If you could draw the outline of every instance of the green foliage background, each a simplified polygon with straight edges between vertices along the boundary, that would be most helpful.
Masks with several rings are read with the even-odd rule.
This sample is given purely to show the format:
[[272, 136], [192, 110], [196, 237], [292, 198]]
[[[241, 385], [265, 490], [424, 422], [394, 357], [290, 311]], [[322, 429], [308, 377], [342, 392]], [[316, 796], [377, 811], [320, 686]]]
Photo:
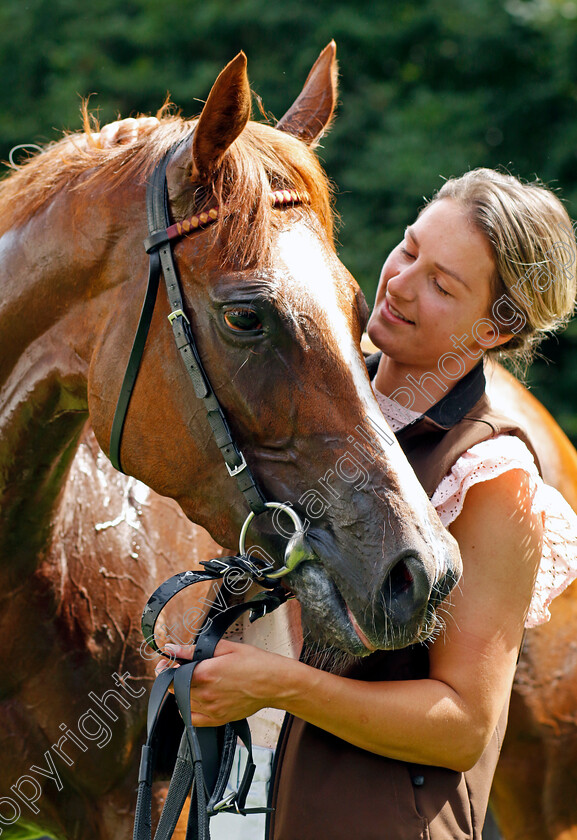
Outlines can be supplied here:
[[[168, 92], [187, 117], [197, 114], [220, 68], [242, 48], [247, 53], [252, 86], [268, 113], [280, 117], [293, 101], [318, 53], [331, 38], [336, 38], [341, 68], [341, 100], [338, 119], [320, 154], [338, 189], [337, 206], [341, 216], [340, 253], [372, 302], [382, 261], [424, 199], [442, 183], [441, 179], [480, 165], [501, 166], [528, 180], [536, 175], [560, 189], [572, 217], [577, 216], [577, 0], [330, 0], [170, 0], [91, 0], [3, 0], [0, 9], [0, 155], [5, 160], [14, 144], [55, 140], [62, 128], [78, 129], [80, 97], [89, 96], [102, 121], [142, 112], [156, 112]], [[543, 352], [556, 366], [538, 360], [529, 374], [536, 393], [577, 441], [577, 325], [575, 321], [561, 337], [548, 342]]]

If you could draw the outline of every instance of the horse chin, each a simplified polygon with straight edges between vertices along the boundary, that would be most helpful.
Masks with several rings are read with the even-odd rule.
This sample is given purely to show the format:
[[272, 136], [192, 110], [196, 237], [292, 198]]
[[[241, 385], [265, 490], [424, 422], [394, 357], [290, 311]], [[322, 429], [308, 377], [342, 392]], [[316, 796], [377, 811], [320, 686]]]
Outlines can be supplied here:
[[350, 609], [347, 604], [347, 615], [357, 635], [365, 647], [368, 651], [373, 652], [377, 650], [378, 648], [374, 646], [363, 632]]
[[287, 582], [300, 604], [304, 639], [307, 646], [324, 655], [329, 662], [343, 659], [343, 654], [351, 659], [365, 657], [378, 650], [392, 650], [423, 642], [436, 634], [438, 625], [435, 605], [430, 601], [423, 612], [412, 616], [411, 621], [401, 627], [389, 625], [387, 638], [373, 638], [368, 629], [363, 630], [326, 570], [319, 563], [305, 563], [292, 572]]
[[300, 603], [304, 639], [307, 645], [312, 645], [318, 649], [335, 649], [355, 657], [368, 656], [373, 651], [365, 646], [350, 619], [348, 608], [334, 583], [319, 563], [307, 563], [302, 565], [290, 575], [289, 585]]

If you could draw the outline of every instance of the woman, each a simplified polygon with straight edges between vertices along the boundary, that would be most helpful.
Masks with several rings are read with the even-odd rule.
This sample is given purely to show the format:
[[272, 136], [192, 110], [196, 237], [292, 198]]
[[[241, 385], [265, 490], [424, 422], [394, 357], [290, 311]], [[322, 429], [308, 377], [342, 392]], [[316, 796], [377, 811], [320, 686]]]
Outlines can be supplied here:
[[[191, 687], [194, 726], [213, 726], [252, 715], [265, 706], [285, 710], [292, 716], [282, 738], [272, 797], [276, 808], [269, 835], [280, 840], [351, 837], [400, 840], [480, 837], [524, 626], [547, 620], [547, 602], [577, 576], [577, 545], [558, 561], [565, 571], [553, 584], [542, 586], [539, 573], [541, 561], [554, 565], [546, 506], [551, 503], [577, 526], [577, 519], [560, 497], [545, 492], [528, 442], [516, 425], [494, 415], [484, 395], [483, 356], [500, 353], [527, 359], [541, 337], [571, 316], [575, 299], [575, 245], [570, 220], [558, 199], [550, 191], [489, 170], [477, 170], [447, 182], [421, 213], [384, 264], [367, 334], [382, 353], [373, 359], [375, 392], [383, 411], [444, 522], [458, 541], [465, 571], [450, 599], [445, 628], [429, 645], [391, 653], [375, 652], [343, 677], [249, 646], [222, 640], [213, 659], [198, 665]], [[190, 649], [171, 645], [170, 650], [179, 657], [190, 656]]]

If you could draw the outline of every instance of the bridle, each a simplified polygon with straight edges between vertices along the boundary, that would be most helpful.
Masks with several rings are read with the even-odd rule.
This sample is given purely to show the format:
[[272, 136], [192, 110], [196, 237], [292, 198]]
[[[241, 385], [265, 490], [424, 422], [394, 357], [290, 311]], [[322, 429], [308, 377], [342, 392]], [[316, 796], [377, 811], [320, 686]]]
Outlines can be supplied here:
[[[172, 252], [172, 243], [218, 220], [219, 210], [217, 206], [170, 225], [166, 170], [175, 146], [154, 170], [147, 186], [146, 201], [149, 234], [143, 243], [149, 258], [148, 284], [112, 424], [108, 457], [117, 470], [122, 471], [120, 451], [126, 415], [139, 370], [155, 305], [161, 274], [164, 278], [170, 309], [169, 319], [177, 348], [190, 378], [196, 396], [203, 401], [211, 429], [230, 476], [234, 478], [250, 509], [240, 534], [238, 555], [203, 561], [204, 571], [188, 571], [175, 575], [161, 585], [148, 600], [142, 616], [142, 630], [148, 647], [164, 657], [155, 640], [155, 627], [159, 614], [169, 600], [186, 587], [204, 581], [221, 579], [231, 572], [248, 577], [266, 590], [249, 601], [235, 604], [215, 615], [209, 613], [209, 621], [195, 638], [195, 652], [192, 660], [179, 660], [180, 668], [164, 670], [157, 678], [150, 694], [146, 743], [142, 750], [134, 834], [134, 840], [150, 840], [151, 791], [159, 720], [172, 687], [184, 729], [169, 791], [154, 840], [170, 839], [189, 791], [195, 804], [191, 806], [187, 838], [209, 839], [209, 816], [225, 811], [241, 813], [261, 812], [268, 809], [247, 809], [245, 803], [255, 769], [248, 723], [241, 720], [223, 727], [195, 729], [191, 723], [190, 688], [193, 672], [198, 662], [210, 657], [226, 630], [247, 610], [252, 621], [275, 609], [292, 596], [278, 581], [308, 557], [303, 547], [304, 527], [296, 511], [289, 504], [267, 501], [232, 435], [224, 413], [202, 364], [185, 310], [180, 283]], [[252, 519], [271, 508], [280, 509], [290, 517], [295, 529], [285, 552], [284, 565], [278, 569], [247, 554], [245, 548], [246, 533]], [[232, 765], [237, 737], [245, 743], [248, 753], [244, 774], [238, 790], [225, 798], [224, 793]], [[271, 191], [270, 198], [274, 207], [294, 206], [308, 201], [309, 197], [295, 190]]]
[[[149, 270], [147, 288], [130, 354], [115, 411], [110, 436], [109, 457], [115, 469], [122, 471], [120, 452], [126, 416], [143, 355], [156, 300], [161, 274], [164, 279], [170, 307], [169, 321], [172, 327], [175, 342], [197, 397], [203, 401], [214, 438], [221, 452], [229, 475], [234, 478], [251, 511], [241, 534], [241, 544], [248, 522], [271, 507], [280, 507], [288, 513], [297, 531], [303, 528], [297, 513], [289, 506], [267, 501], [249, 467], [241, 450], [234, 440], [224, 413], [201, 361], [189, 319], [186, 315], [180, 282], [172, 251], [172, 244], [180, 239], [214, 223], [219, 217], [219, 207], [215, 206], [171, 225], [166, 176], [167, 166], [179, 143], [164, 158], [153, 172], [147, 186], [146, 201], [149, 235], [144, 241], [144, 247], [149, 256]], [[308, 195], [296, 190], [276, 190], [269, 194], [273, 207], [295, 206], [309, 201]], [[280, 570], [267, 570], [267, 576], [277, 578], [294, 568], [288, 560]]]
[[172, 243], [192, 232], [206, 227], [218, 219], [217, 207], [170, 226], [166, 170], [171, 156], [170, 152], [155, 169], [147, 186], [146, 200], [149, 235], [143, 243], [149, 258], [149, 271], [147, 289], [136, 333], [116, 408], [111, 432], [109, 457], [116, 469], [122, 471], [120, 449], [127, 411], [140, 366], [156, 300], [160, 276], [164, 278], [171, 311], [168, 318], [173, 330], [174, 339], [193, 386], [196, 396], [204, 401], [213, 434], [220, 449], [230, 475], [235, 477], [252, 510], [256, 513], [262, 512], [265, 500], [254, 479], [241, 452], [233, 440], [223, 412], [211, 386], [199, 356], [189, 320], [185, 313], [181, 287], [172, 252]]

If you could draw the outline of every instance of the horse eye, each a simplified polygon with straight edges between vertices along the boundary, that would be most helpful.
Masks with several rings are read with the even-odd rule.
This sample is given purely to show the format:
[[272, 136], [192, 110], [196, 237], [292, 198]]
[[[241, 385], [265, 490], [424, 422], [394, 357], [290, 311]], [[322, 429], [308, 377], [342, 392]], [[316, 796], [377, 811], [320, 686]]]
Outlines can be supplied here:
[[254, 332], [262, 329], [262, 324], [259, 315], [253, 307], [236, 306], [227, 309], [224, 313], [224, 320], [227, 326], [232, 330], [236, 332], [249, 331]]

